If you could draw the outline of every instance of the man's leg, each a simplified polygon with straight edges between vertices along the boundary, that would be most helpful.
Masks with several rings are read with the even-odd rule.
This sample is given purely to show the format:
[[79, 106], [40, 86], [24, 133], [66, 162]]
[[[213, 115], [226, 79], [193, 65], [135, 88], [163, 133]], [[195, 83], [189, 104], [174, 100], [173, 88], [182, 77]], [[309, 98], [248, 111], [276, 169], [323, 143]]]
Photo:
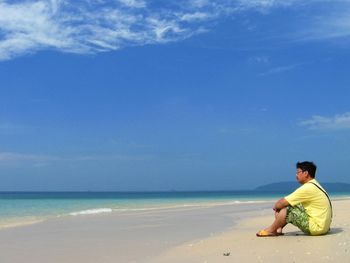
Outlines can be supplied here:
[[[287, 223], [283, 226], [278, 228], [277, 231], [278, 234], [282, 234], [283, 232], [283, 227], [287, 224], [289, 223]], [[275, 220], [279, 214], [279, 212], [275, 212]]]
[[283, 227], [287, 224], [286, 219], [287, 212], [287, 208], [286, 207], [280, 210], [280, 211], [275, 213], [275, 221], [269, 227], [265, 229], [267, 232], [275, 234], [279, 233], [283, 233], [282, 232]]
[[293, 207], [289, 206], [288, 208], [287, 206], [287, 211], [286, 222], [289, 223], [290, 223], [296, 226], [305, 233], [308, 234], [310, 234], [309, 225], [309, 216], [306, 211], [304, 207], [300, 204]]

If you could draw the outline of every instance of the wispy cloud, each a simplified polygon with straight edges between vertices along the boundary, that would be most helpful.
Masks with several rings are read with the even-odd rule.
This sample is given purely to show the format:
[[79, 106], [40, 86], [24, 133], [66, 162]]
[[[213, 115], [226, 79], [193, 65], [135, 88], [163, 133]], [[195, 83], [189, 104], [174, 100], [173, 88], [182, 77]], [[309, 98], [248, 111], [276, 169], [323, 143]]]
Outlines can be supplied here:
[[[350, 37], [350, 2], [346, 0], [341, 0], [337, 1], [333, 1], [332, 4], [326, 7], [326, 11], [319, 12], [317, 16], [312, 16], [307, 23], [302, 30], [296, 32], [295, 36], [296, 40], [307, 41], [337, 40], [338, 39], [343, 40]], [[321, 6], [332, 1], [319, 1], [320, 6]]]
[[288, 65], [276, 67], [272, 68], [267, 71], [263, 73], [259, 74], [259, 76], [264, 76], [283, 73], [290, 71], [291, 71], [302, 65], [303, 64], [291, 64], [293, 65]]
[[223, 135], [248, 135], [257, 132], [257, 129], [253, 127], [241, 127], [237, 128], [227, 127], [220, 127], [217, 129], [217, 133]]
[[4, 123], [0, 123], [0, 135], [15, 134], [30, 133], [34, 131], [35, 131], [36, 128], [34, 126], [20, 125], [8, 122], [2, 122]]
[[262, 64], [264, 65], [269, 64], [270, 61], [269, 57], [262, 55], [261, 56], [257, 56], [251, 57], [248, 59], [248, 62], [254, 64]]
[[137, 8], [142, 8], [146, 7], [146, 2], [142, 0], [117, 0], [121, 3], [128, 7]]
[[[20, 0], [16, 1], [0, 0], [0, 60], [6, 60], [14, 57], [47, 49], [52, 49], [64, 52], [79, 53], [94, 53], [120, 49], [124, 47], [151, 44], [159, 44], [186, 39], [194, 35], [205, 32], [213, 26], [210, 22], [223, 17], [232, 16], [252, 9], [267, 14], [275, 8], [285, 7], [305, 6], [304, 1], [298, 0], [195, 0], [174, 0], [164, 1], [160, 6], [159, 1], [145, 0], [82, 0], [78, 1], [56, 0]], [[338, 30], [331, 30], [338, 35], [350, 34], [349, 22], [349, 16], [337, 19], [333, 19], [330, 23], [334, 25]], [[324, 2], [330, 2], [326, 0], [310, 1], [309, 5]], [[313, 28], [319, 28], [316, 24]]]
[[71, 162], [81, 162], [104, 161], [110, 161], [131, 162], [149, 160], [155, 156], [146, 154], [136, 155], [121, 154], [109, 155], [91, 155], [69, 156], [62, 157], [64, 156], [49, 155], [33, 154], [13, 152], [0, 152], [0, 165], [12, 166], [25, 165], [33, 167], [39, 167], [51, 165], [56, 163]]
[[149, 5], [144, 1], [139, 0], [97, 1], [88, 0], [82, 1], [48, 0], [17, 1], [13, 3], [0, 0], [0, 60], [10, 59], [16, 56], [37, 51], [43, 49], [56, 49], [64, 52], [83, 53], [91, 53], [114, 50], [127, 46], [164, 43], [183, 39], [203, 31], [197, 22], [213, 16], [207, 11], [201, 12], [202, 7], [184, 9], [176, 6], [172, 10]]
[[346, 130], [350, 129], [350, 112], [347, 112], [342, 114], [338, 114], [332, 117], [319, 116], [319, 115], [314, 116], [310, 119], [299, 122], [299, 125], [307, 128], [313, 130]]
[[0, 165], [11, 165], [29, 163], [33, 165], [34, 166], [39, 166], [42, 164], [44, 164], [61, 160], [61, 158], [53, 156], [41, 155], [30, 154], [26, 154], [10, 152], [0, 152]]

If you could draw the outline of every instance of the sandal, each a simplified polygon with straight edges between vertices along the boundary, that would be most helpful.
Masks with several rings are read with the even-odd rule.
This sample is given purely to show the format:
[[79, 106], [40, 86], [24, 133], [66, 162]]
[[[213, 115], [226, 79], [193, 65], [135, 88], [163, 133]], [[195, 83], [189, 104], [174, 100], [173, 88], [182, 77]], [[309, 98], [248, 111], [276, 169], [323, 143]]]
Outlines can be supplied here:
[[257, 234], [256, 232], [256, 236], [259, 237], [275, 237], [280, 235], [282, 234], [275, 233], [271, 233], [265, 230], [260, 230]]

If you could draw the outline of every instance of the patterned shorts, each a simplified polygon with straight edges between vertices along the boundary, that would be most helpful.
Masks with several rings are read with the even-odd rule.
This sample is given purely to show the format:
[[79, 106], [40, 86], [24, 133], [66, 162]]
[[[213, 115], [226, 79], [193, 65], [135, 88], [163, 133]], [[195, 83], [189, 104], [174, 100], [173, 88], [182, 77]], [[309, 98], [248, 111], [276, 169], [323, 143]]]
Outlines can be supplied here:
[[288, 206], [287, 209], [286, 222], [289, 223], [290, 223], [296, 226], [302, 231], [307, 234], [310, 234], [309, 225], [309, 217], [304, 208], [301, 204], [299, 204], [295, 206]]

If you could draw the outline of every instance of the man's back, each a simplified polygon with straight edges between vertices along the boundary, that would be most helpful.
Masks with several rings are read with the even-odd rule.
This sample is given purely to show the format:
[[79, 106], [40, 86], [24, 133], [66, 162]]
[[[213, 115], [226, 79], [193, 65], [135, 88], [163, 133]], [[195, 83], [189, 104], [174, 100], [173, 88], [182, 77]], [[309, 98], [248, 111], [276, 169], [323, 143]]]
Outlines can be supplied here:
[[303, 206], [309, 216], [309, 227], [311, 235], [317, 235], [324, 234], [328, 232], [330, 227], [332, 215], [332, 210], [330, 202], [321, 185], [314, 179], [304, 184], [296, 190], [291, 194], [285, 197], [289, 204], [293, 206], [300, 204]]

